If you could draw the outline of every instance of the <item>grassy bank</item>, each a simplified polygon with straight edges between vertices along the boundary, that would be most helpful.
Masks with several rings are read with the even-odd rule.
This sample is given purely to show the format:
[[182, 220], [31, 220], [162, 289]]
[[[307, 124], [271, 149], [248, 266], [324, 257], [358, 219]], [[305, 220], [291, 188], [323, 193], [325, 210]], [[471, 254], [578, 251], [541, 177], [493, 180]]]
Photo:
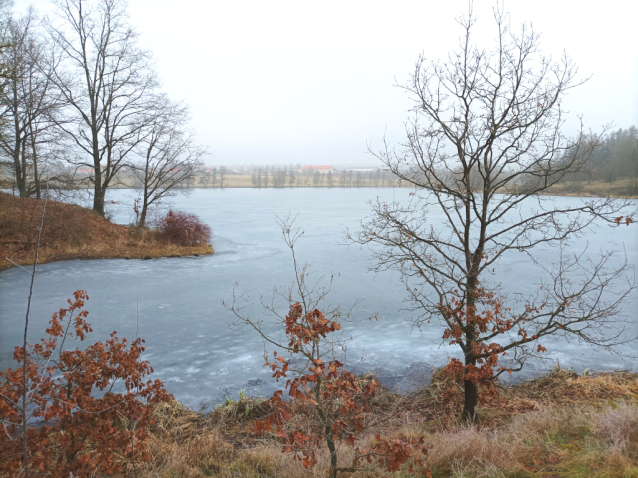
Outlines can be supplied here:
[[[498, 396], [483, 398], [480, 409], [481, 419], [474, 427], [457, 421], [461, 408], [462, 391], [458, 385], [436, 373], [430, 385], [412, 394], [400, 395], [384, 389], [376, 398], [370, 413], [384, 418], [383, 425], [371, 430], [367, 441], [373, 441], [375, 432], [386, 438], [424, 438], [428, 448], [427, 463], [434, 477], [476, 478], [485, 477], [519, 478], [588, 477], [638, 477], [638, 374], [621, 372], [584, 376], [558, 370], [546, 376], [508, 388], [500, 387]], [[250, 432], [255, 420], [270, 412], [260, 399], [243, 399], [219, 408], [209, 416], [197, 414], [174, 401], [158, 407], [151, 441], [152, 461], [146, 464], [140, 474], [143, 478], [160, 477], [269, 477], [290, 478], [307, 476], [324, 477], [328, 468], [327, 456], [323, 455], [314, 470], [306, 470], [288, 454], [282, 454], [280, 446], [272, 438], [256, 439]], [[389, 475], [396, 477], [415, 476], [405, 470]], [[349, 476], [361, 477], [373, 475], [361, 473]]]
[[594, 181], [588, 182], [569, 182], [553, 186], [547, 190], [547, 195], [566, 196], [616, 197], [618, 198], [638, 198], [638, 187], [628, 179], [624, 179], [611, 182]]
[[[93, 211], [79, 206], [55, 201], [48, 201], [45, 212], [44, 225], [38, 262], [43, 263], [75, 259], [95, 259], [110, 258], [145, 259], [210, 254], [214, 252], [212, 246], [206, 244], [195, 247], [185, 247], [163, 242], [154, 231], [136, 229], [111, 223]], [[0, 271], [14, 266], [6, 259], [7, 257], [17, 264], [24, 265], [33, 264], [38, 231], [44, 201], [28, 198], [18, 198], [8, 194], [0, 193]]]

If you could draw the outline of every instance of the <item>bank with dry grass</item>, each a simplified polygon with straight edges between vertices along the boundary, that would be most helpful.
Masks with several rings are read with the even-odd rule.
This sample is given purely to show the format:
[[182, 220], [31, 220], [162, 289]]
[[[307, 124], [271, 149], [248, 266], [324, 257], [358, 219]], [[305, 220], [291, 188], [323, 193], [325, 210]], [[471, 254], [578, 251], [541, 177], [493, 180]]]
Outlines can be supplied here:
[[[165, 241], [154, 231], [148, 229], [132, 228], [111, 223], [93, 211], [80, 206], [49, 200], [46, 206], [39, 258], [39, 262], [43, 263], [75, 259], [96, 259], [111, 258], [144, 259], [213, 254], [214, 250], [210, 244], [203, 244], [190, 247], [179, 245]], [[0, 192], [0, 271], [14, 266], [5, 257], [20, 265], [33, 264], [38, 233], [44, 201], [30, 198], [20, 198]]]
[[[458, 420], [462, 406], [462, 388], [437, 372], [428, 387], [404, 396], [385, 389], [375, 397], [371, 413], [380, 425], [371, 430], [366, 442], [373, 442], [375, 432], [386, 438], [417, 439], [423, 436], [428, 449], [427, 463], [433, 477], [477, 478], [588, 477], [606, 478], [638, 476], [638, 374], [625, 372], [602, 373], [591, 376], [579, 376], [572, 372], [556, 370], [545, 376], [510, 387], [498, 387], [498, 395], [482, 397], [479, 424], [467, 425]], [[326, 476], [329, 465], [328, 454], [320, 454], [320, 462], [313, 470], [306, 470], [271, 437], [258, 438], [250, 433], [255, 420], [269, 413], [270, 409], [261, 399], [245, 398], [220, 407], [207, 416], [193, 412], [175, 401], [157, 406], [150, 447], [154, 458], [140, 470], [143, 478], [195, 477], [254, 478], [272, 477], [285, 478]], [[406, 470], [389, 475], [399, 478], [415, 476]], [[299, 420], [303, 420], [304, 409], [298, 409]], [[360, 473], [351, 476], [359, 478], [373, 475]]]
[[620, 179], [611, 182], [597, 181], [568, 181], [554, 185], [546, 190], [546, 195], [565, 196], [592, 197], [634, 198], [638, 198], [638, 186], [635, 180], [627, 179]]

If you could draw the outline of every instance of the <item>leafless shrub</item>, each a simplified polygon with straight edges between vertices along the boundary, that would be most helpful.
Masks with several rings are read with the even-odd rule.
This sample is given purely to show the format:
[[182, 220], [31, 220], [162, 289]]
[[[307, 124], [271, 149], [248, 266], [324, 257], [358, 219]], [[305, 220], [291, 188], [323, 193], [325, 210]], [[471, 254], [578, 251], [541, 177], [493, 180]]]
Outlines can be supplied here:
[[155, 223], [156, 228], [160, 231], [162, 238], [168, 242], [186, 246], [193, 246], [208, 242], [212, 234], [210, 227], [201, 221], [198, 216], [180, 211], [169, 210], [165, 216], [158, 219]]

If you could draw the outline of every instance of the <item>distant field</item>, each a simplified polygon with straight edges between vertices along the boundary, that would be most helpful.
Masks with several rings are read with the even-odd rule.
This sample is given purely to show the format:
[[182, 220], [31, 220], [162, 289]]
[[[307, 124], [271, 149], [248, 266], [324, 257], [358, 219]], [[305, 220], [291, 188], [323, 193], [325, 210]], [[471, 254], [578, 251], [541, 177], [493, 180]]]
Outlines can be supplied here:
[[548, 194], [571, 196], [625, 197], [632, 198], [638, 198], [638, 186], [636, 182], [628, 179], [624, 179], [611, 182], [589, 182], [567, 183], [555, 186], [548, 190]]
[[[392, 179], [384, 179], [357, 178], [355, 177], [347, 179], [345, 185], [342, 184], [340, 177], [332, 176], [332, 184], [330, 184], [327, 175], [321, 175], [316, 182], [313, 177], [303, 176], [296, 176], [293, 185], [286, 178], [284, 188], [293, 187], [393, 187], [400, 186], [399, 181]], [[229, 174], [224, 177], [223, 188], [254, 188], [253, 180], [251, 175], [245, 175]], [[218, 174], [214, 187], [211, 178], [205, 183], [199, 176], [186, 187], [196, 188], [207, 187], [207, 188], [220, 187], [220, 179]], [[122, 178], [120, 187], [133, 187], [133, 182], [128, 178]], [[275, 187], [273, 177], [269, 175], [267, 186], [264, 187]]]
[[[588, 182], [566, 183], [554, 186], [547, 190], [546, 195], [569, 196], [613, 197], [638, 198], [638, 183], [629, 179], [623, 179], [612, 182], [604, 182], [596, 181]], [[327, 175], [322, 175], [317, 182], [313, 177], [303, 176], [297, 176], [292, 186], [287, 178], [284, 187], [307, 188], [326, 187], [404, 187], [409, 188], [410, 186], [397, 180], [365, 177], [355, 178], [347, 178], [345, 185], [336, 173], [332, 178], [332, 185], [328, 180]], [[228, 174], [224, 176], [223, 188], [255, 188], [251, 175]], [[210, 178], [206, 181], [200, 176], [183, 187], [190, 188], [221, 188], [219, 177], [217, 177], [214, 185]], [[119, 178], [120, 184], [114, 188], [134, 188], [134, 182], [130, 177]], [[266, 187], [272, 188], [274, 177], [270, 176]], [[10, 192], [10, 187], [5, 189]]]
[[[326, 175], [322, 175], [317, 182], [314, 178], [305, 176], [296, 176], [293, 186], [286, 179], [285, 187], [343, 187], [340, 178], [333, 176], [331, 185]], [[398, 185], [398, 181], [388, 179], [384, 180], [378, 179], [361, 178], [359, 179], [353, 178], [346, 181], [345, 187], [394, 187]], [[254, 187], [251, 175], [227, 175], [224, 179], [224, 187], [235, 188], [250, 188]], [[273, 178], [269, 176], [268, 187], [273, 187]], [[207, 187], [213, 187], [211, 182]], [[219, 186], [219, 178], [216, 185]], [[201, 187], [198, 180], [198, 187]]]
[[[611, 182], [589, 182], [567, 183], [554, 186], [548, 189], [546, 194], [561, 196], [623, 197], [630, 198], [638, 198], [638, 185], [632, 185], [632, 180], [624, 179]], [[334, 176], [331, 186], [325, 174], [317, 183], [312, 177], [296, 176], [293, 187], [322, 187], [326, 188], [331, 187], [411, 187], [397, 180], [361, 178], [348, 178], [345, 185], [341, 181], [340, 177]], [[225, 176], [223, 188], [255, 188], [251, 175], [239, 175], [234, 174]], [[199, 176], [187, 186], [192, 188], [211, 187], [220, 188], [219, 176], [217, 178], [214, 187], [212, 181], [202, 182]], [[120, 187], [133, 187], [132, 182], [124, 179]], [[273, 187], [273, 178], [269, 177], [267, 187]], [[288, 179], [283, 187], [291, 187]]]

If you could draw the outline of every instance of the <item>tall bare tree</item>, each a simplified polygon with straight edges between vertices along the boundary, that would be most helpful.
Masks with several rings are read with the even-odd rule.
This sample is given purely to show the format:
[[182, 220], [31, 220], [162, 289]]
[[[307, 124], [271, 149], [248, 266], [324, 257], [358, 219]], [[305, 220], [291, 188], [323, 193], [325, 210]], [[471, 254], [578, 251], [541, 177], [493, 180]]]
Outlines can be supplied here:
[[0, 137], [0, 150], [4, 156], [8, 158], [18, 191], [21, 197], [28, 197], [34, 194], [40, 199], [40, 177], [46, 173], [45, 168], [52, 155], [43, 153], [44, 149], [50, 153], [55, 150], [56, 135], [53, 119], [60, 108], [60, 100], [55, 94], [48, 71], [42, 61], [46, 51], [44, 43], [37, 33], [37, 19], [34, 11], [31, 7], [22, 18], [8, 18], [7, 47], [2, 50], [2, 60], [10, 73], [1, 94], [2, 116], [4, 120]]
[[132, 171], [142, 189], [141, 206], [138, 224], [143, 227], [146, 223], [148, 208], [168, 196], [178, 192], [178, 188], [186, 182], [193, 179], [198, 172], [201, 165], [201, 159], [206, 152], [205, 148], [195, 145], [192, 135], [186, 128], [189, 116], [187, 107], [170, 101], [165, 95], [158, 95], [151, 104], [144, 120], [145, 126], [140, 132], [141, 138], [137, 143], [135, 153], [137, 160], [132, 163]]
[[217, 168], [215, 167], [213, 167], [211, 171], [212, 181], [212, 187], [215, 188], [217, 183]]
[[223, 188], [224, 186], [225, 175], [227, 174], [227, 170], [225, 166], [221, 165], [219, 169], [219, 180], [220, 188]]
[[[458, 20], [464, 32], [457, 49], [444, 62], [427, 62], [421, 55], [408, 82], [402, 87], [414, 100], [413, 117], [406, 125], [406, 142], [394, 148], [385, 143], [385, 149], [374, 153], [400, 181], [415, 187], [409, 204], [375, 202], [372, 218], [363, 222], [360, 233], [349, 236], [357, 243], [373, 245], [377, 271], [393, 268], [399, 270], [419, 327], [436, 318], [445, 328], [444, 343], [460, 345], [464, 359], [455, 363], [465, 389], [464, 417], [473, 421], [476, 417], [479, 382], [493, 379], [506, 371], [519, 370], [528, 358], [537, 356], [544, 349], [537, 341], [549, 335], [571, 336], [586, 343], [610, 348], [623, 339], [619, 306], [633, 285], [632, 281], [610, 294], [611, 285], [623, 277], [622, 266], [611, 267], [608, 253], [595, 260], [582, 255], [569, 258], [562, 256], [555, 267], [540, 264], [533, 248], [544, 244], [561, 246], [594, 225], [595, 220], [611, 221], [622, 216], [629, 203], [612, 199], [572, 200], [568, 206], [542, 194], [570, 173], [581, 169], [597, 144], [586, 140], [582, 129], [575, 141], [564, 137], [560, 130], [564, 125], [563, 95], [579, 84], [576, 67], [566, 55], [557, 60], [541, 55], [538, 34], [525, 24], [517, 34], [510, 30], [508, 16], [498, 9], [494, 15], [497, 33], [495, 45], [487, 51], [471, 42], [475, 19], [470, 7], [469, 15]], [[505, 307], [504, 289], [490, 283], [489, 276], [501, 261], [508, 261], [513, 253], [526, 253], [540, 268], [539, 277], [548, 282], [519, 306]], [[507, 352], [510, 365], [496, 368], [495, 360]], [[430, 221], [432, 210], [443, 216], [443, 223]]]
[[141, 119], [146, 111], [151, 94], [157, 86], [150, 53], [137, 45], [138, 34], [129, 26], [125, 0], [54, 0], [56, 18], [48, 23], [48, 32], [54, 51], [51, 60], [53, 67], [52, 80], [66, 100], [68, 115], [67, 121], [58, 125], [77, 147], [76, 157], [70, 160], [78, 167], [86, 167], [95, 171], [88, 177], [94, 189], [93, 209], [103, 216], [106, 190], [115, 182], [118, 171], [126, 164], [126, 160], [135, 146], [144, 123]]
[[[11, 0], [0, 0], [0, 52], [5, 52], [3, 51], [11, 45], [8, 41], [12, 2]], [[1, 56], [0, 59], [0, 92], [3, 91], [6, 84], [10, 78], [10, 69]], [[0, 125], [4, 122], [2, 115], [0, 115]], [[4, 166], [3, 165], [0, 161], [0, 166]]]

